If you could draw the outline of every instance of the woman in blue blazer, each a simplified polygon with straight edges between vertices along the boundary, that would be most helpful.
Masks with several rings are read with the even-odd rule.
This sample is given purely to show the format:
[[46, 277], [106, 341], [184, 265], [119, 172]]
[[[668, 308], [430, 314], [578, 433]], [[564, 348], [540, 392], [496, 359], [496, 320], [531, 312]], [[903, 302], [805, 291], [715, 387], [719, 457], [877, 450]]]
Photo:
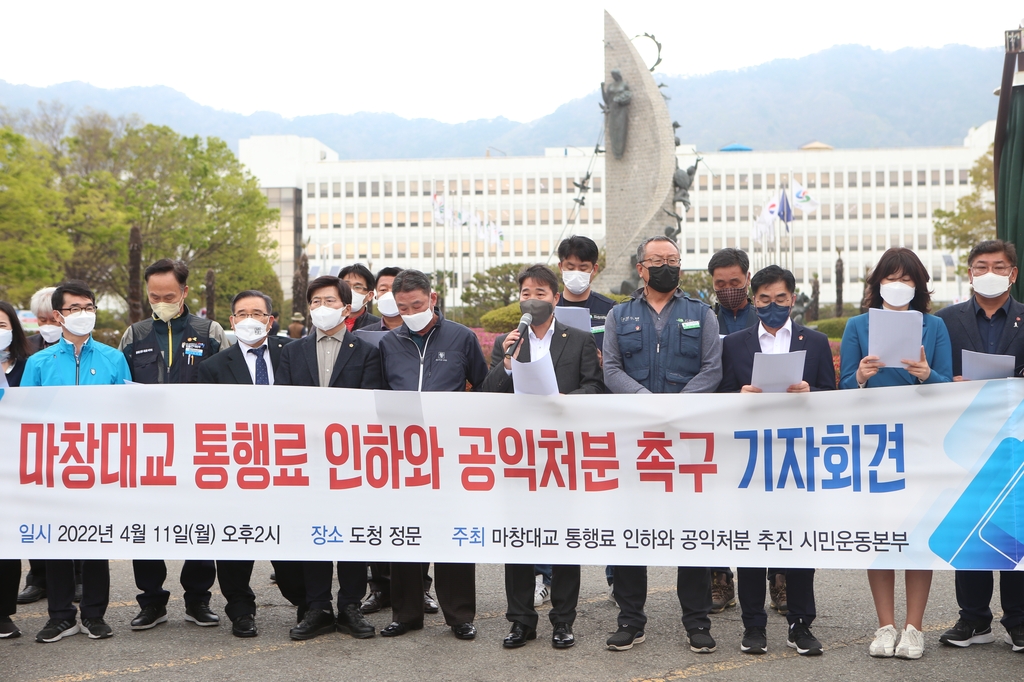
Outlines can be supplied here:
[[[904, 358], [901, 367], [886, 367], [876, 356], [868, 355], [868, 314], [852, 317], [846, 325], [841, 347], [840, 389], [852, 389], [952, 382], [952, 346], [943, 320], [929, 314], [930, 294], [927, 287], [929, 275], [917, 255], [908, 248], [892, 248], [884, 253], [866, 281], [869, 307], [893, 310], [916, 310], [924, 315], [920, 358]], [[895, 627], [895, 570], [868, 570], [868, 579], [880, 625], [869, 648], [870, 656], [881, 657], [921, 658], [925, 642], [921, 632], [922, 620], [930, 589], [932, 570], [905, 570], [907, 609], [905, 628], [900, 634]]]

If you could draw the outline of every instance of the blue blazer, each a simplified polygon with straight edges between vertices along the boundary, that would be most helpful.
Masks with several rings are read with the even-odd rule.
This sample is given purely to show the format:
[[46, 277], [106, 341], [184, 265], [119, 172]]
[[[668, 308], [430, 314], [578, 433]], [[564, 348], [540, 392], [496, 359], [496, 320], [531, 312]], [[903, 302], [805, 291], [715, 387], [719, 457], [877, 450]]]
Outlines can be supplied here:
[[[922, 343], [931, 372], [926, 384], [951, 382], [953, 377], [951, 346], [949, 335], [943, 320], [927, 313], [923, 317]], [[868, 313], [848, 319], [842, 339], [841, 354], [840, 389], [858, 388], [856, 376], [860, 361], [868, 354]], [[869, 379], [866, 386], [873, 387], [911, 385], [915, 384], [919, 381], [901, 365], [897, 368], [888, 366], [879, 369], [878, 373]]]
[[[935, 313], [946, 324], [952, 347], [952, 356], [953, 376], [962, 375], [962, 351], [987, 352], [979, 333], [972, 299], [963, 303], [946, 307]], [[1005, 326], [996, 346], [996, 354], [1015, 356], [1015, 376], [1024, 376], [1024, 304], [1010, 298], [1009, 303], [1009, 311]]]
[[[745, 385], [749, 385], [751, 381], [754, 354], [762, 352], [758, 336], [760, 325], [755, 325], [725, 336], [723, 343], [722, 362], [723, 376], [717, 392], [738, 392]], [[832, 390], [836, 388], [835, 373], [830, 346], [826, 335], [822, 333], [805, 327], [794, 322], [792, 328], [791, 351], [806, 350], [803, 378], [810, 386], [811, 391]]]

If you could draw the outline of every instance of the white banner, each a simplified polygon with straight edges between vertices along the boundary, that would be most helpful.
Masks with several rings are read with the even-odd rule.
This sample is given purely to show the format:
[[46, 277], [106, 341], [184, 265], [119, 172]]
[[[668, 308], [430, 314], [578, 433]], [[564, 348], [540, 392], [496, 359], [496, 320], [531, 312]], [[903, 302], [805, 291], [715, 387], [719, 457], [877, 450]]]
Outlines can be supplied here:
[[289, 387], [213, 386], [114, 386], [6, 389], [0, 396], [0, 558], [221, 558], [579, 564], [700, 565], [843, 568], [1015, 568], [1024, 553], [1024, 497], [1016, 491], [1024, 466], [1021, 413], [1024, 381], [1009, 380], [805, 394], [532, 396], [493, 394], [412, 393]]

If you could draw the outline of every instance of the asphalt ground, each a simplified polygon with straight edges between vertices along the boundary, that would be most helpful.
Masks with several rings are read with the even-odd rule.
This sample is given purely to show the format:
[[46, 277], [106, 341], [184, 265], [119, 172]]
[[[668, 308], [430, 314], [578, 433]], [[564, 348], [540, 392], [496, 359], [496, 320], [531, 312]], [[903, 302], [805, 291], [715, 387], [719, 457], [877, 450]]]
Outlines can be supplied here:
[[[357, 640], [336, 632], [303, 642], [290, 641], [287, 631], [295, 621], [295, 610], [268, 579], [272, 569], [268, 561], [256, 563], [252, 583], [257, 596], [259, 637], [252, 639], [233, 638], [223, 610], [224, 598], [216, 591], [210, 605], [223, 618], [220, 627], [201, 628], [185, 621], [180, 585], [170, 580], [169, 622], [147, 631], [131, 632], [129, 622], [138, 612], [130, 561], [111, 561], [111, 601], [106, 618], [115, 631], [111, 640], [92, 640], [80, 634], [52, 644], [35, 643], [34, 635], [47, 621], [45, 601], [20, 607], [14, 619], [24, 633], [20, 638], [0, 641], [0, 682], [71, 682], [94, 680], [194, 681], [199, 680], [308, 680], [314, 682], [344, 680], [780, 680], [1024, 680], [1024, 653], [1014, 653], [1002, 640], [1004, 629], [994, 622], [997, 642], [963, 649], [940, 646], [937, 637], [957, 620], [952, 572], [936, 572], [924, 625], [926, 649], [920, 660], [872, 659], [866, 651], [877, 623], [864, 571], [821, 570], [815, 575], [818, 617], [812, 629], [826, 649], [821, 657], [803, 658], [785, 645], [786, 619], [769, 610], [768, 653], [756, 657], [738, 650], [743, 628], [737, 607], [712, 616], [717, 652], [700, 655], [689, 652], [675, 594], [675, 569], [650, 568], [647, 641], [626, 652], [606, 651], [604, 641], [615, 626], [617, 607], [607, 599], [603, 567], [584, 567], [578, 617], [574, 629], [578, 643], [570, 650], [554, 650], [550, 645], [550, 629], [543, 606], [538, 639], [517, 650], [504, 650], [500, 644], [509, 627], [504, 615], [503, 567], [495, 565], [477, 566], [477, 640], [457, 641], [439, 615], [427, 616], [424, 629], [398, 638]], [[368, 616], [378, 631], [390, 622], [390, 610]], [[169, 576], [178, 576], [181, 562], [169, 562]], [[998, 616], [998, 580], [995, 607]]]

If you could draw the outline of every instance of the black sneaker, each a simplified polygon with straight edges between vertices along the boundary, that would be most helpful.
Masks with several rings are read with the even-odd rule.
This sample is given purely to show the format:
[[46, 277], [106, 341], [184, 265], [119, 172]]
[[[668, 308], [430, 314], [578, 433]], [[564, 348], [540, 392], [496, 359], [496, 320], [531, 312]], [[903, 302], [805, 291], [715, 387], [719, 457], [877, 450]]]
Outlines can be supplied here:
[[93, 618], [95, 619], [81, 618], [81, 631], [88, 634], [89, 638], [94, 639], [104, 639], [112, 636], [112, 628], [105, 622], [103, 618]]
[[1011, 645], [1012, 650], [1015, 652], [1019, 652], [1024, 651], [1024, 625], [1019, 625], [1008, 630], [1005, 636], [1006, 643]]
[[687, 631], [687, 637], [691, 651], [698, 653], [713, 653], [716, 649], [716, 643], [710, 632], [710, 628], [694, 628]]
[[939, 640], [942, 644], [959, 647], [967, 647], [973, 644], [985, 644], [994, 642], [995, 638], [990, 626], [982, 627], [977, 623], [960, 618], [955, 625], [940, 636]]
[[21, 631], [9, 616], [2, 616], [0, 619], [0, 638], [9, 638], [11, 639], [20, 637]]
[[80, 633], [80, 628], [78, 624], [74, 619], [70, 620], [60, 620], [52, 618], [48, 620], [43, 629], [38, 632], [36, 636], [36, 641], [48, 643], [55, 642], [65, 637], [74, 635]]
[[149, 605], [141, 608], [140, 613], [131, 621], [130, 626], [132, 630], [143, 630], [150, 629], [159, 624], [167, 622], [167, 614], [165, 606], [161, 605]]
[[750, 654], [764, 654], [767, 650], [767, 644], [766, 629], [761, 627], [751, 627], [745, 629], [740, 648], [742, 652]]
[[790, 648], [796, 649], [797, 653], [802, 656], [814, 656], [821, 655], [823, 649], [822, 645], [813, 635], [810, 630], [809, 626], [803, 623], [797, 623], [790, 626], [787, 644]]
[[185, 615], [184, 620], [191, 622], [202, 627], [219, 626], [219, 616], [214, 613], [206, 603], [199, 602], [186, 606]]
[[645, 641], [645, 634], [642, 629], [634, 626], [623, 625], [606, 640], [606, 645], [609, 650], [622, 651], [631, 649], [634, 644], [638, 644]]

